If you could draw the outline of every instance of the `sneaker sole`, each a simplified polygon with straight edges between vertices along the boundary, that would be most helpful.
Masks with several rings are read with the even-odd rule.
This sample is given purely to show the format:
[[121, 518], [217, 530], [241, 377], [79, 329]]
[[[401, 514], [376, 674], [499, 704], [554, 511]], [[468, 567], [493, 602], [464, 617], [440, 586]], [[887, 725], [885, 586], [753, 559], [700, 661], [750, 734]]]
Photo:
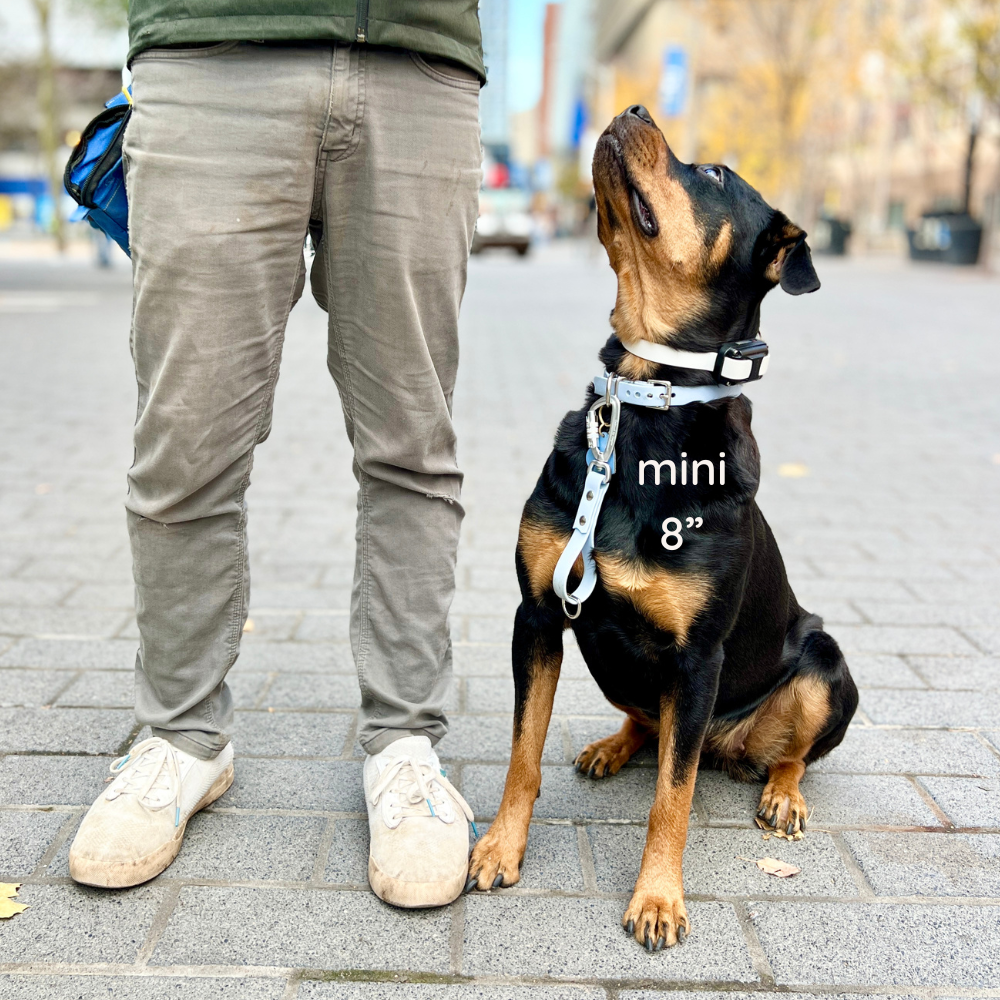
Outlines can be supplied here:
[[446, 881], [424, 882], [406, 882], [384, 874], [373, 859], [369, 856], [368, 875], [370, 886], [377, 897], [388, 904], [401, 908], [419, 908], [438, 907], [448, 905], [460, 896], [467, 880], [468, 871], [464, 870], [452, 879]]
[[219, 776], [191, 813], [179, 826], [173, 838], [145, 857], [126, 863], [99, 861], [82, 857], [70, 851], [69, 868], [71, 877], [78, 883], [105, 888], [123, 888], [138, 885], [157, 876], [171, 864], [179, 852], [188, 822], [192, 816], [218, 799], [228, 790], [234, 779], [234, 770], [232, 762]]

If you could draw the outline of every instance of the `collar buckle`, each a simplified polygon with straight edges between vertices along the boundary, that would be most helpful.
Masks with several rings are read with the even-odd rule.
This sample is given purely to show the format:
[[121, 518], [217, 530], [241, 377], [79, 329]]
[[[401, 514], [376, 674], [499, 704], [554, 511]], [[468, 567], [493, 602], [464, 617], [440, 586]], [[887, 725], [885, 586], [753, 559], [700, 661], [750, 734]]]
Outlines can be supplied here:
[[651, 379], [647, 380], [648, 384], [659, 386], [664, 389], [664, 394], [663, 403], [661, 409], [667, 410], [671, 407], [672, 386], [670, 382], [666, 380], [661, 380]]

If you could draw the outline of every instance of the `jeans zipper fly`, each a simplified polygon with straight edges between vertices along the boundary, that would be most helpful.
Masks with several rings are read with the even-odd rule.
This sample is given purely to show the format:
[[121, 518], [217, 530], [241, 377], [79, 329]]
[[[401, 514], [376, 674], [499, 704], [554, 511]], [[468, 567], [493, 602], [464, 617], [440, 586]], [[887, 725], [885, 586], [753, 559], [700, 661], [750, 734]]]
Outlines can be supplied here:
[[357, 4], [356, 21], [356, 41], [364, 44], [367, 40], [369, 0], [358, 0]]

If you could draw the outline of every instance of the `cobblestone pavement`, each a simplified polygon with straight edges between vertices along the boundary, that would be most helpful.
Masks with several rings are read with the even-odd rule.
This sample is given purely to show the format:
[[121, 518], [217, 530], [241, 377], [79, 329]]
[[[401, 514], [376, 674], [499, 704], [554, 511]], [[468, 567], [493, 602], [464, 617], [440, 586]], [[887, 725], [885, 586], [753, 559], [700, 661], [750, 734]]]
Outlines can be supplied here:
[[[28, 910], [0, 925], [0, 996], [15, 998], [350, 998], [544, 1000], [773, 993], [1000, 998], [1000, 564], [997, 322], [1000, 284], [977, 275], [880, 260], [820, 261], [824, 290], [798, 300], [774, 292], [764, 308], [773, 369], [752, 393], [764, 468], [760, 503], [778, 535], [800, 602], [824, 616], [861, 686], [861, 708], [842, 747], [810, 770], [803, 787], [814, 814], [803, 842], [763, 841], [750, 821], [759, 790], [715, 773], [700, 774], [684, 871], [694, 934], [685, 946], [649, 956], [623, 935], [618, 922], [637, 870], [655, 774], [647, 755], [604, 783], [577, 776], [568, 765], [579, 747], [617, 725], [574, 648], [567, 653], [521, 885], [424, 912], [396, 912], [366, 889], [366, 835], [354, 719], [358, 695], [346, 639], [355, 493], [338, 403], [324, 366], [324, 316], [305, 300], [290, 320], [272, 438], [260, 449], [251, 492], [252, 626], [235, 670], [237, 781], [226, 797], [192, 821], [181, 856], [159, 879], [131, 891], [89, 891], [67, 879], [67, 846], [112, 757], [133, 739], [131, 671], [136, 641], [122, 496], [135, 394], [127, 348], [128, 276], [69, 265], [3, 265], [0, 309], [0, 880], [18, 881]], [[500, 255], [473, 260], [464, 316], [463, 368], [457, 402], [468, 509], [453, 622], [456, 667], [450, 732], [438, 749], [480, 820], [488, 822], [501, 798], [513, 700], [507, 647], [517, 596], [511, 557], [520, 507], [540, 470], [560, 415], [579, 404], [604, 334], [615, 285], [603, 258], [569, 246], [522, 261]], [[801, 867], [801, 875], [776, 880], [742, 859], [771, 855]]]

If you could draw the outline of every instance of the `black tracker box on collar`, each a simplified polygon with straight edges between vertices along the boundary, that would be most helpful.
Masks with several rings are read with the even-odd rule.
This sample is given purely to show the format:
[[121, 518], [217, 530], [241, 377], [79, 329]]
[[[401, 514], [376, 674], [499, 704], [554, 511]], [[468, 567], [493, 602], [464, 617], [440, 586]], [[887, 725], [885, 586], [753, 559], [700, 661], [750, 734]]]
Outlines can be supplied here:
[[[730, 385], [741, 384], [757, 380], [762, 377], [761, 367], [768, 354], [768, 346], [763, 340], [749, 339], [724, 343], [718, 349], [713, 375], [719, 384]], [[722, 371], [726, 359], [741, 360], [749, 360], [751, 364], [750, 372], [746, 377], [738, 378], [723, 376]]]

